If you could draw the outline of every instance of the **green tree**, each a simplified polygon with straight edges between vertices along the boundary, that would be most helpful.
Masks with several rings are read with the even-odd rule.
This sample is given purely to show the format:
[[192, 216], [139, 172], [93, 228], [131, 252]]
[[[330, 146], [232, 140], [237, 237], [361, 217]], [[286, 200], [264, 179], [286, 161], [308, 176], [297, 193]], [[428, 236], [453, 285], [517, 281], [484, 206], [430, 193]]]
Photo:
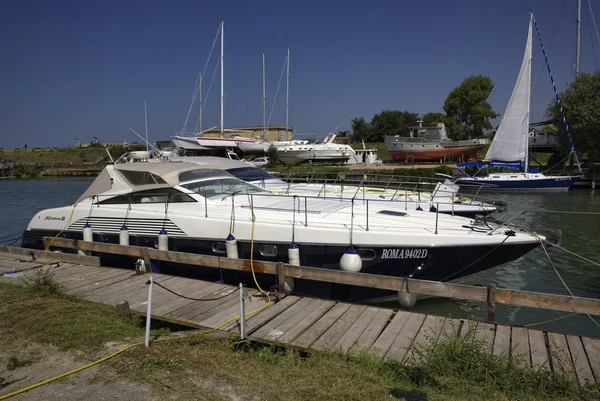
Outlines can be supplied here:
[[[566, 119], [569, 124], [575, 148], [581, 151], [585, 151], [590, 160], [600, 160], [600, 137], [598, 133], [600, 125], [600, 71], [593, 74], [583, 73], [578, 76], [560, 96]], [[559, 133], [561, 154], [565, 155], [569, 153], [571, 148], [562, 119], [561, 114], [555, 100], [547, 108], [547, 117], [554, 121]]]
[[485, 130], [493, 129], [490, 119], [499, 116], [492, 109], [487, 100], [494, 86], [491, 78], [480, 75], [467, 77], [461, 84], [452, 90], [445, 101], [443, 108], [447, 116], [455, 119], [460, 126], [463, 138], [474, 138], [483, 136]]
[[423, 121], [423, 126], [436, 126], [439, 122], [444, 124], [449, 138], [455, 141], [460, 140], [462, 135], [462, 128], [460, 124], [453, 118], [449, 117], [442, 113], [435, 112], [426, 114], [422, 119]]
[[362, 140], [368, 140], [371, 131], [370, 126], [363, 117], [351, 119], [352, 133], [353, 131], [352, 138], [353, 140], [358, 142]]
[[371, 133], [369, 137], [369, 141], [379, 142], [384, 140], [385, 136], [390, 135], [409, 136], [410, 134], [409, 127], [417, 124], [418, 115], [407, 111], [391, 110], [384, 110], [381, 112], [374, 115], [370, 123]]

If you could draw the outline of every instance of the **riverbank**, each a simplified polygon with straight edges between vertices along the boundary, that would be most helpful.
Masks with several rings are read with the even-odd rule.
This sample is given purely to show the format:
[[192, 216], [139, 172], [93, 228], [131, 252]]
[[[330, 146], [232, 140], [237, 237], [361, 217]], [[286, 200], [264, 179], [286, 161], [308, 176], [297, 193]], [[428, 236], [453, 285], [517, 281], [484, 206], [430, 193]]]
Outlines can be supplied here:
[[[137, 346], [98, 365], [17, 396], [14, 400], [111, 399], [144, 400], [179, 399], [234, 400], [386, 400], [393, 399], [416, 400], [504, 400], [513, 399], [536, 400], [593, 400], [600, 396], [598, 385], [580, 387], [577, 383], [547, 371], [520, 367], [506, 356], [493, 356], [484, 345], [469, 335], [448, 337], [438, 340], [433, 354], [429, 345], [423, 347], [418, 363], [406, 364], [389, 363], [366, 355], [346, 356], [338, 353], [322, 352], [302, 353], [250, 342], [239, 343], [235, 337], [210, 336], [195, 332], [170, 333], [169, 327], [155, 327], [152, 336], [161, 340], [153, 342], [150, 347]], [[0, 282], [0, 328], [4, 335], [0, 337], [0, 375], [4, 380], [0, 382], [0, 396], [72, 370], [140, 341], [143, 334], [143, 323], [138, 316], [130, 320], [119, 315], [114, 308], [66, 296], [50, 275], [41, 274], [24, 286]]]

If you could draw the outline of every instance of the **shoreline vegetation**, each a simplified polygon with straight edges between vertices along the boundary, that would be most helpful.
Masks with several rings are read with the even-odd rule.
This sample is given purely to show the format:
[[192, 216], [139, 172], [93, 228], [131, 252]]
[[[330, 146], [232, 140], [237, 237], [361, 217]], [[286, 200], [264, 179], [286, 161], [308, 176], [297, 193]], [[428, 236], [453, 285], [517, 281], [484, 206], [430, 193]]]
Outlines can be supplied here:
[[[472, 335], [448, 335], [424, 345], [409, 363], [392, 363], [365, 355], [345, 355], [334, 352], [301, 352], [254, 342], [241, 342], [234, 336], [212, 336], [154, 321], [152, 337], [161, 341], [151, 343], [150, 348], [138, 346], [118, 355], [95, 368], [83, 371], [30, 391], [25, 397], [36, 399], [69, 388], [77, 388], [78, 395], [86, 399], [95, 399], [99, 384], [105, 397], [117, 388], [121, 398], [140, 391], [152, 396], [145, 399], [267, 400], [298, 401], [307, 399], [320, 400], [531, 400], [597, 400], [600, 396], [600, 388], [597, 384], [581, 386], [576, 382], [547, 370], [521, 367], [516, 357], [492, 355], [487, 346]], [[0, 339], [0, 375], [5, 379], [0, 391], [1, 396], [77, 368], [139, 341], [144, 332], [141, 316], [135, 316], [130, 320], [118, 314], [114, 307], [90, 302], [65, 295], [63, 289], [48, 272], [41, 272], [23, 286], [11, 283], [0, 283], [0, 329], [4, 334]]]

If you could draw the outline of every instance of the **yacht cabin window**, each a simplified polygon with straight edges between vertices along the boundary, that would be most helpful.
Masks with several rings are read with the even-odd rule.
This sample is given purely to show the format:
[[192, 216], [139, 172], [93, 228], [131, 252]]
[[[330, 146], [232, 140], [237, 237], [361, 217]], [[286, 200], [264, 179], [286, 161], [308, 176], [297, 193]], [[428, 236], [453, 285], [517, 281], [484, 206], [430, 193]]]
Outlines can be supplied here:
[[228, 178], [223, 178], [199, 181], [182, 184], [180, 184], [182, 187], [202, 196], [209, 199], [214, 199], [223, 198], [224, 196], [242, 194], [262, 193], [267, 192], [261, 188], [232, 177]]
[[130, 184], [135, 185], [163, 184], [167, 183], [159, 176], [150, 172], [145, 171], [125, 170], [118, 170], [125, 178]]
[[99, 204], [129, 204], [152, 203], [172, 203], [193, 202], [197, 202], [192, 197], [173, 188], [161, 188], [135, 192], [117, 196], [103, 200], [101, 196], [98, 198], [100, 199]]

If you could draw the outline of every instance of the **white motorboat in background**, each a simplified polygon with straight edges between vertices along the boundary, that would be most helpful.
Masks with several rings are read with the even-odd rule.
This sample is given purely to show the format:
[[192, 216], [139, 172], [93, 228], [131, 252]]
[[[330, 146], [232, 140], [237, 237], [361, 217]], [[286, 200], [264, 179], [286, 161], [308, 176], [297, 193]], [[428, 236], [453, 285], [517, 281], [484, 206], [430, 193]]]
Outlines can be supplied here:
[[279, 159], [284, 162], [293, 165], [305, 162], [339, 162], [343, 163], [348, 161], [352, 155], [357, 154], [350, 145], [334, 143], [336, 133], [330, 133], [322, 143], [318, 143], [310, 144], [311, 143], [287, 145], [277, 147]]

